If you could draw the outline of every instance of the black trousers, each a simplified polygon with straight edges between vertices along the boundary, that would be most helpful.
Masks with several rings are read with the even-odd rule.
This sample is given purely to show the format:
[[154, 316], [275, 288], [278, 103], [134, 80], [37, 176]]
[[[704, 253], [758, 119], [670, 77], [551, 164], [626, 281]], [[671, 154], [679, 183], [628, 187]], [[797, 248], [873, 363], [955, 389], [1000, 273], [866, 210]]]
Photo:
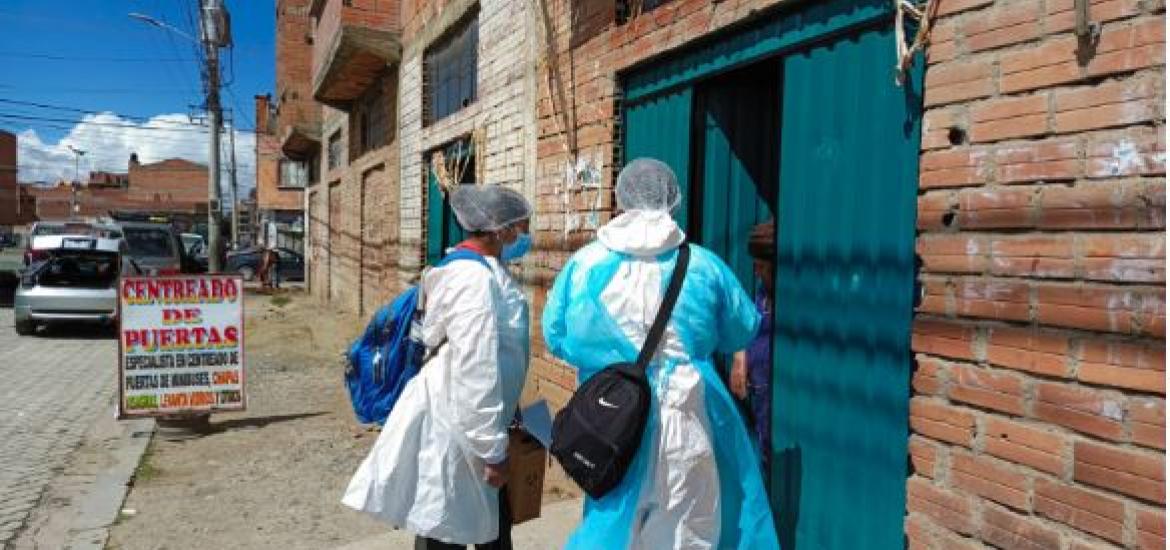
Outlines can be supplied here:
[[[475, 550], [512, 550], [511, 529], [511, 513], [506, 495], [506, 486], [499, 491], [499, 534], [497, 540], [487, 543], [474, 545]], [[466, 545], [453, 544], [418, 536], [415, 541], [414, 550], [464, 550]]]

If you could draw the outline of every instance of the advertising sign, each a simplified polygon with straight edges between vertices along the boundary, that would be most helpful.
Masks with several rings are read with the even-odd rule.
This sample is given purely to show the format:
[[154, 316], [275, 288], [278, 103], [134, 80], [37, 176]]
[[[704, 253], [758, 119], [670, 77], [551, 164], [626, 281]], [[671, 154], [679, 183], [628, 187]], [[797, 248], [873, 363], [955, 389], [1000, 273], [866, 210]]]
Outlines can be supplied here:
[[243, 281], [237, 275], [184, 275], [160, 277], [123, 277], [119, 287], [120, 399], [119, 414], [122, 418], [241, 410], [245, 408], [244, 376]]

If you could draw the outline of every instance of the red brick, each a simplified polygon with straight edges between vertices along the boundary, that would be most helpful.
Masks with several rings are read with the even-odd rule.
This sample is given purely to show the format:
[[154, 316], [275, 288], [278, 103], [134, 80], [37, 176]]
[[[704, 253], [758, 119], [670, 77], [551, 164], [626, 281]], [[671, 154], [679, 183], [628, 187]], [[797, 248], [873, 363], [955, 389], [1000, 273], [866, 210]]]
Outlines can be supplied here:
[[943, 321], [918, 318], [914, 321], [911, 345], [915, 352], [937, 355], [954, 358], [974, 360], [975, 356], [973, 346], [975, 335], [974, 329], [960, 324]]
[[1165, 504], [1165, 455], [1104, 445], [1087, 441], [1077, 441], [1074, 447], [1074, 480], [1080, 482], [1160, 504]]
[[986, 151], [974, 149], [953, 149], [944, 151], [934, 151], [923, 154], [921, 161], [920, 187], [924, 189], [960, 186], [976, 184], [986, 181], [987, 162], [989, 158]]
[[967, 18], [962, 30], [965, 36], [964, 43], [968, 51], [974, 52], [1032, 40], [1040, 36], [1041, 31], [1039, 19], [1040, 7], [1039, 2], [1027, 1], [1018, 1], [1008, 4], [1002, 8], [979, 14], [981, 16]]
[[1146, 346], [1100, 339], [1085, 341], [1078, 371], [1078, 379], [1090, 383], [1149, 392], [1165, 394], [1165, 351], [1163, 347]]
[[907, 507], [909, 512], [923, 514], [936, 523], [952, 531], [965, 534], [972, 534], [975, 529], [975, 516], [969, 499], [962, 495], [936, 486], [924, 478], [918, 477], [911, 477], [907, 483]]
[[953, 14], [978, 8], [992, 4], [994, 0], [940, 0], [937, 7], [936, 16], [944, 16]]
[[1096, 77], [1133, 71], [1152, 66], [1165, 65], [1165, 22], [1163, 17], [1155, 17], [1135, 22], [1131, 25], [1108, 28], [1102, 32], [1095, 55], [1090, 59], [1085, 69], [1085, 74], [1091, 77]]
[[1029, 500], [1031, 484], [1031, 477], [993, 458], [981, 457], [962, 452], [953, 452], [951, 456], [949, 480], [955, 488], [1005, 505], [1023, 511], [1029, 510]]
[[952, 213], [955, 207], [950, 193], [945, 191], [936, 191], [923, 194], [918, 197], [918, 214], [917, 225], [920, 230], [940, 230], [948, 227], [943, 215]]
[[923, 267], [925, 271], [936, 273], [980, 273], [987, 267], [986, 247], [979, 237], [967, 235], [924, 235], [918, 239], [916, 248], [923, 261]]
[[1030, 304], [1030, 289], [1027, 283], [1008, 280], [964, 279], [956, 287], [955, 295], [957, 312], [961, 316], [1004, 320], [1027, 321], [1031, 319]]
[[1058, 139], [1001, 146], [996, 152], [996, 181], [1000, 183], [1012, 183], [1042, 181], [1062, 181], [1075, 179], [1082, 174], [1078, 139]]
[[1119, 229], [1160, 228], [1165, 226], [1164, 206], [1165, 182], [1153, 182], [1149, 184], [1105, 182], [1072, 186], [1045, 186], [1040, 189], [1038, 226], [1047, 229]]
[[949, 375], [950, 367], [939, 359], [919, 355], [916, 361], [917, 367], [913, 375], [912, 384], [916, 394], [937, 395]]
[[[1091, 0], [1089, 14], [1090, 20], [1096, 23], [1103, 23], [1127, 18], [1140, 13], [1142, 4], [1141, 0]], [[1047, 15], [1045, 22], [1046, 30], [1049, 34], [1074, 30], [1076, 19], [1076, 14], [1074, 10], [1074, 0], [1047, 0], [1045, 4]]]
[[1081, 256], [1083, 277], [1087, 279], [1116, 282], [1138, 282], [1157, 283], [1165, 281], [1165, 237], [1160, 234], [1108, 234], [1106, 235], [1086, 235], [1080, 239], [1079, 251]]
[[1070, 345], [1068, 336], [1054, 332], [1031, 329], [1021, 329], [1005, 327], [996, 327], [989, 330], [987, 350], [987, 360], [992, 364], [1017, 370], [1049, 376], [1060, 377], [1067, 376], [1069, 372], [1069, 359]]
[[1057, 550], [1061, 548], [1061, 538], [1059, 532], [1030, 518], [1018, 515], [996, 506], [984, 506], [983, 511], [983, 521], [979, 534], [984, 542], [1000, 548], [1016, 550]]
[[952, 293], [947, 280], [930, 276], [923, 276], [922, 283], [923, 297], [916, 311], [922, 313], [932, 313], [942, 315], [953, 315], [953, 308], [948, 304], [953, 300]]
[[1038, 478], [1035, 485], [1035, 509], [1038, 514], [1080, 530], [1120, 544], [1124, 542], [1125, 505], [1121, 500], [1073, 486]]
[[1013, 93], [1081, 80], [1081, 71], [1076, 58], [1077, 44], [1075, 38], [1064, 36], [1044, 40], [1039, 46], [1026, 48], [1005, 54], [1001, 57], [1000, 72], [1000, 93]]
[[1091, 140], [1087, 149], [1086, 176], [1093, 178], [1145, 175], [1165, 175], [1165, 137], [1161, 128], [1136, 127], [1120, 134], [1113, 134], [1096, 136]]
[[941, 446], [937, 444], [919, 436], [911, 436], [909, 444], [909, 452], [911, 460], [915, 473], [931, 479], [935, 478], [935, 470], [938, 456], [941, 451]]
[[1036, 286], [1037, 298], [1037, 321], [1047, 325], [1122, 333], [1128, 333], [1134, 330], [1132, 316], [1156, 308], [1157, 304], [1151, 302], [1152, 289], [1115, 286], [1093, 286], [1074, 284], [1041, 283]]
[[991, 272], [996, 275], [1023, 276], [1046, 278], [1071, 278], [1075, 275], [1074, 240], [1073, 235], [1045, 235], [995, 239], [991, 244]]
[[1020, 138], [1044, 135], [1048, 130], [1048, 113], [1043, 113], [1026, 115], [1014, 118], [1003, 119], [986, 122], [977, 122], [972, 126], [970, 134], [972, 143], [983, 143], [1016, 138]]
[[994, 92], [993, 68], [990, 59], [971, 61], [954, 61], [933, 65], [927, 71], [925, 78], [925, 105], [929, 107], [970, 99], [989, 96]]
[[1136, 529], [1137, 541], [1137, 548], [1144, 550], [1162, 550], [1166, 549], [1165, 530], [1166, 524], [1165, 509], [1138, 508]]
[[1026, 188], [994, 186], [960, 191], [958, 198], [957, 228], [968, 229], [1019, 228], [1035, 226], [1035, 213], [1034, 200], [1036, 193], [1033, 189]]
[[992, 409], [1016, 415], [1024, 415], [1025, 386], [1023, 379], [1018, 375], [1008, 372], [963, 365], [959, 365], [954, 369], [948, 395], [953, 400], [967, 403], [988, 409]]
[[1156, 449], [1166, 450], [1166, 420], [1165, 399], [1152, 397], [1131, 397], [1127, 408], [1128, 419], [1132, 441], [1136, 444]]
[[1119, 396], [1097, 390], [1057, 383], [1044, 382], [1035, 385], [1035, 401], [1033, 405], [1033, 414], [1035, 418], [1046, 421], [1084, 433], [1111, 440], [1120, 441], [1125, 438], [1124, 422], [1126, 402]]
[[1066, 468], [1062, 456], [1067, 445], [1066, 439], [1058, 434], [994, 416], [988, 416], [984, 424], [983, 451], [988, 454], [1058, 476], [1063, 476]]
[[907, 550], [930, 550], [933, 539], [933, 530], [931, 522], [922, 514], [912, 513], [907, 515], [904, 521], [904, 532], [906, 536], [907, 546]]
[[910, 425], [913, 432], [933, 439], [967, 447], [972, 447], [975, 427], [975, 417], [973, 413], [940, 402], [921, 397], [913, 397], [910, 404]]

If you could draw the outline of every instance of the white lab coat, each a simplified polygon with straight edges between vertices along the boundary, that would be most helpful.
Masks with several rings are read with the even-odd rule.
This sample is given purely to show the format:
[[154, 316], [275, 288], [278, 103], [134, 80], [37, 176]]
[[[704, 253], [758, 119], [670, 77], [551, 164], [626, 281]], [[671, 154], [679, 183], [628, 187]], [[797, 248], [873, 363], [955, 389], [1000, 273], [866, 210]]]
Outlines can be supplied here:
[[371, 514], [388, 523], [426, 537], [456, 544], [481, 544], [498, 538], [498, 492], [483, 480], [484, 464], [504, 461], [508, 449], [507, 427], [514, 416], [528, 368], [529, 311], [524, 291], [495, 258], [488, 258], [491, 270], [472, 260], [458, 260], [429, 271], [423, 281], [427, 310], [423, 333], [426, 344], [433, 349], [446, 337], [448, 341], [407, 385], [387, 420], [377, 442], [352, 479], [342, 500], [345, 505]]

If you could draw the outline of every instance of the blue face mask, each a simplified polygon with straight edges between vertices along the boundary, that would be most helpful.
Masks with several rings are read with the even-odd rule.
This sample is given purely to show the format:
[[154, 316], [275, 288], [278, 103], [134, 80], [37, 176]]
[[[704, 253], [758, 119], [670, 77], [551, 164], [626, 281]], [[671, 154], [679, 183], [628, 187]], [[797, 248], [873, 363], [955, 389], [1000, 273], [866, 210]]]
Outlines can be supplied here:
[[527, 233], [523, 233], [518, 235], [515, 241], [504, 246], [501, 255], [502, 262], [510, 262], [518, 260], [527, 254], [531, 248], [532, 242], [531, 235]]

